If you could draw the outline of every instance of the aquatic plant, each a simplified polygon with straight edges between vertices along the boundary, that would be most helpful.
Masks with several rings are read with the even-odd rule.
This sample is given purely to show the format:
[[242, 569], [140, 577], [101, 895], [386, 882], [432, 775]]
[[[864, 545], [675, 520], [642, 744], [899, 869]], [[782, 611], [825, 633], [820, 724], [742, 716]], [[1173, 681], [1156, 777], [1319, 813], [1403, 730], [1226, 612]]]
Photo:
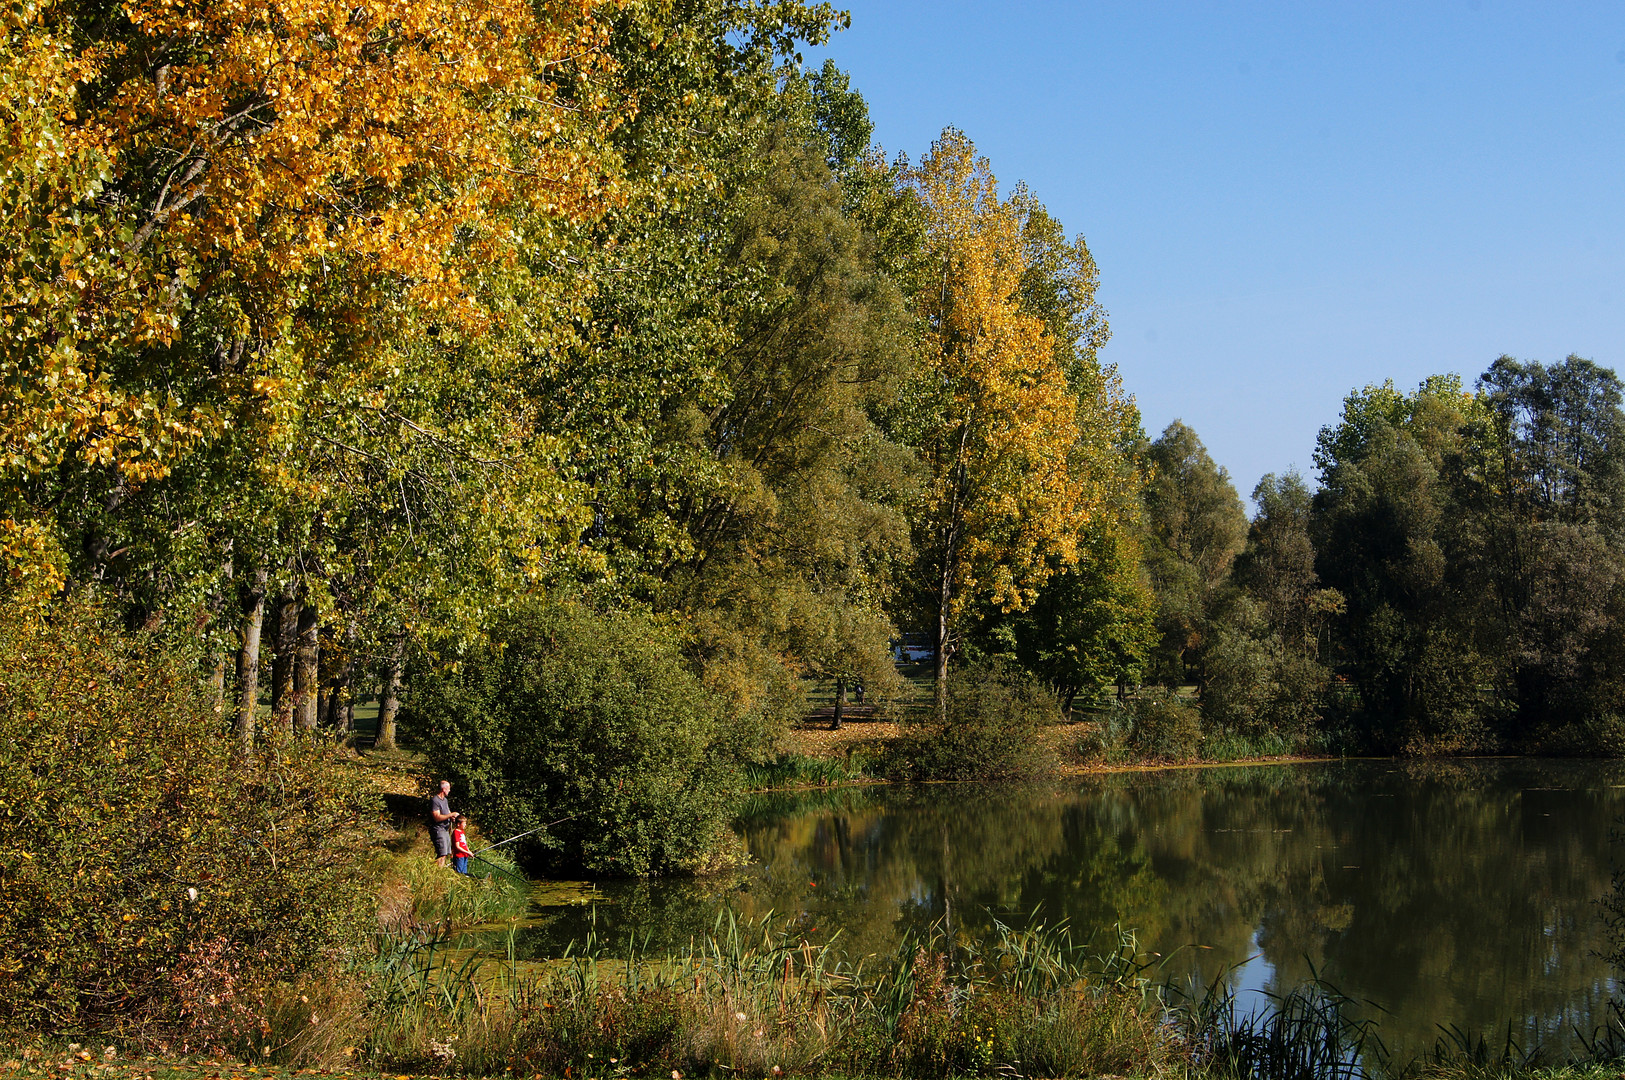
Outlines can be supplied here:
[[743, 768], [744, 786], [750, 792], [792, 788], [828, 786], [874, 780], [875, 774], [870, 754], [860, 746], [839, 757], [821, 757], [784, 753], [766, 762], [746, 764]]
[[1202, 1072], [1249, 1080], [1357, 1080], [1366, 1076], [1370, 1067], [1387, 1061], [1386, 1049], [1376, 1033], [1374, 1020], [1353, 1017], [1352, 1001], [1334, 987], [1316, 977], [1282, 995], [1265, 994], [1268, 1004], [1261, 1008], [1242, 1008], [1235, 990], [1228, 986], [1223, 972], [1205, 990], [1178, 1010], [1179, 1023], [1187, 1038], [1194, 1062]]

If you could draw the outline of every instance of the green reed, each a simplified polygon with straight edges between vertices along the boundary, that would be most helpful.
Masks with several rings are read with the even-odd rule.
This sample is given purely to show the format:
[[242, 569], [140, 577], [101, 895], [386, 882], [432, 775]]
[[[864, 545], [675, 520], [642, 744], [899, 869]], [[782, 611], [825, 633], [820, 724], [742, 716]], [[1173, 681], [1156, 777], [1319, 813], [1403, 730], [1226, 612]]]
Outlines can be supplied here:
[[629, 941], [613, 951], [595, 934], [560, 958], [524, 963], [462, 957], [446, 937], [394, 938], [381, 946], [372, 982], [376, 1017], [365, 1052], [373, 1064], [398, 1069], [583, 1076], [825, 1073], [923, 1076], [1003, 1074], [1070, 1076], [1180, 1069], [1183, 1051], [1128, 939], [1118, 935], [1104, 952], [1073, 941], [1065, 927], [1000, 928], [990, 943], [954, 941], [939, 926], [911, 935], [891, 955], [848, 958], [834, 942], [810, 943], [770, 918], [750, 923], [724, 911], [709, 934], [657, 956]]

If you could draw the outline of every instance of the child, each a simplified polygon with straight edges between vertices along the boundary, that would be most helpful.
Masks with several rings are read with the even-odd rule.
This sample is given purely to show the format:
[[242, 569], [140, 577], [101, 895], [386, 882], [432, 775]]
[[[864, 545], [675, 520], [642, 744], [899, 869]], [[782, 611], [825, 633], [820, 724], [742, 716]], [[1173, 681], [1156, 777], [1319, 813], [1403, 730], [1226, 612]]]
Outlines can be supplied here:
[[452, 841], [453, 866], [456, 873], [465, 875], [469, 874], [468, 863], [472, 853], [468, 846], [466, 836], [466, 818], [462, 815], [457, 815], [453, 818]]

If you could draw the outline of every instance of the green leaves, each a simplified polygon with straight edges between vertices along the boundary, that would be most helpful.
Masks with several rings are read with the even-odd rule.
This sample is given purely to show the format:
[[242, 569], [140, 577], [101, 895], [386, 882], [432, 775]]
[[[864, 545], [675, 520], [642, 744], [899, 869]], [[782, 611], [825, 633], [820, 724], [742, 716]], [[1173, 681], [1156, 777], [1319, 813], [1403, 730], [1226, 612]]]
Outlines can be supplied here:
[[722, 745], [720, 702], [702, 688], [682, 660], [675, 634], [650, 618], [550, 602], [534, 602], [509, 614], [489, 648], [469, 653], [456, 673], [433, 674], [419, 681], [411, 706], [435, 773], [449, 779], [488, 836], [506, 836], [545, 826], [544, 836], [525, 844], [537, 863], [544, 843], [558, 851], [546, 861], [572, 870], [634, 876], [671, 872], [706, 857], [725, 825], [734, 778]]

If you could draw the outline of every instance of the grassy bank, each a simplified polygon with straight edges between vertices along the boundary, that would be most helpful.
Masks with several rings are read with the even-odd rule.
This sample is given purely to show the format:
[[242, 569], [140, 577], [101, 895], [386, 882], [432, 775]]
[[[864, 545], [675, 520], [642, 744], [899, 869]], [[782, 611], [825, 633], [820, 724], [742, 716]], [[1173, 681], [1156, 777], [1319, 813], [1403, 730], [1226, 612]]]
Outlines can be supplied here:
[[1062, 1076], [1180, 1074], [1189, 1067], [1186, 1045], [1144, 978], [1129, 940], [1098, 951], [1076, 945], [1063, 930], [1003, 931], [995, 942], [971, 948], [934, 936], [906, 941], [892, 956], [850, 962], [828, 946], [816, 946], [766, 925], [726, 923], [682, 951], [659, 956], [604, 951], [591, 941], [578, 953], [542, 964], [479, 963], [432, 939], [396, 953], [374, 983], [382, 993], [366, 1046], [366, 1061], [393, 1071], [460, 1071], [472, 1075], [618, 1076], [831, 1075], [936, 1077], [1011, 1074]]
[[391, 930], [405, 930], [426, 927], [468, 927], [521, 918], [529, 911], [531, 885], [511, 858], [501, 851], [488, 851], [471, 861], [469, 875], [461, 875], [437, 864], [425, 843], [422, 851], [384, 857], [380, 865], [380, 925]]
[[1155, 986], [1130, 934], [1080, 944], [1063, 928], [1006, 929], [982, 942], [954, 941], [935, 931], [906, 941], [892, 955], [852, 962], [766, 922], [752, 925], [720, 920], [713, 933], [665, 955], [606, 949], [597, 941], [550, 961], [495, 960], [467, 954], [448, 935], [383, 934], [372, 960], [298, 999], [300, 1014], [272, 1013], [264, 1053], [239, 1056], [158, 1057], [111, 1042], [14, 1044], [0, 1051], [0, 1075], [142, 1077], [151, 1080], [239, 1080], [333, 1074], [396, 1077], [659, 1077], [1141, 1077], [1234, 1080], [1617, 1080], [1625, 1030], [1617, 1015], [1590, 1047], [1592, 1061], [1552, 1066], [1510, 1043], [1450, 1033], [1428, 1054], [1399, 1060], [1383, 1048], [1378, 1024], [1349, 1019], [1349, 1001], [1323, 984], [1300, 988], [1263, 1015], [1237, 1009], [1236, 998], [1220, 989], [1190, 1000]]
[[[1022, 720], [1029, 729], [1017, 737], [1000, 740], [995, 729], [1003, 724], [979, 723], [975, 709], [967, 719], [935, 730], [929, 710], [934, 687], [928, 671], [917, 665], [902, 667], [904, 693], [874, 709], [848, 716], [840, 730], [833, 727], [827, 695], [808, 695], [816, 708], [785, 735], [774, 760], [745, 767], [745, 786], [748, 791], [793, 790], [849, 784], [911, 780], [1037, 778], [1201, 765], [1319, 759], [1319, 754], [1306, 754], [1301, 742], [1274, 732], [1241, 733], [1223, 729], [1205, 730], [1194, 702], [1194, 686], [1174, 692], [1153, 689], [1125, 704], [1108, 695], [1094, 702], [1079, 701], [1066, 719], [1049, 702], [1049, 709], [1018, 706], [1009, 720]], [[954, 742], [941, 753], [929, 753], [932, 741]]]
[[[793, 747], [766, 763], [747, 765], [744, 770], [744, 787], [748, 792], [791, 791], [847, 785], [899, 782], [887, 772], [889, 748], [901, 735], [898, 725], [879, 722], [851, 725], [838, 731], [806, 726], [792, 733], [787, 745]], [[1200, 755], [1186, 759], [1138, 756], [1124, 747], [1105, 754], [1094, 752], [1093, 728], [1089, 722], [1060, 725], [1041, 734], [1052, 754], [1049, 776], [1058, 777], [1217, 765], [1280, 763], [1325, 760], [1325, 755], [1295, 753], [1287, 741], [1274, 737], [1256, 738], [1220, 734], [1204, 742]]]
[[[306, 1080], [313, 1076], [378, 1077], [382, 1080], [425, 1080], [445, 1075], [438, 1072], [423, 1073], [379, 1072], [368, 1069], [321, 1070], [273, 1066], [250, 1066], [237, 1062], [207, 1059], [196, 1062], [161, 1061], [150, 1059], [100, 1061], [99, 1054], [92, 1054], [93, 1064], [80, 1058], [81, 1051], [69, 1052], [65, 1050], [24, 1059], [19, 1056], [0, 1061], [5, 1076], [92, 1076], [120, 1080]], [[1421, 1080], [1616, 1080], [1620, 1069], [1611, 1065], [1583, 1065], [1525, 1069], [1506, 1072], [1459, 1068], [1432, 1069], [1414, 1074]], [[1156, 1076], [1152, 1073], [1130, 1072], [1127, 1077]], [[614, 1077], [613, 1070], [601, 1070]]]

